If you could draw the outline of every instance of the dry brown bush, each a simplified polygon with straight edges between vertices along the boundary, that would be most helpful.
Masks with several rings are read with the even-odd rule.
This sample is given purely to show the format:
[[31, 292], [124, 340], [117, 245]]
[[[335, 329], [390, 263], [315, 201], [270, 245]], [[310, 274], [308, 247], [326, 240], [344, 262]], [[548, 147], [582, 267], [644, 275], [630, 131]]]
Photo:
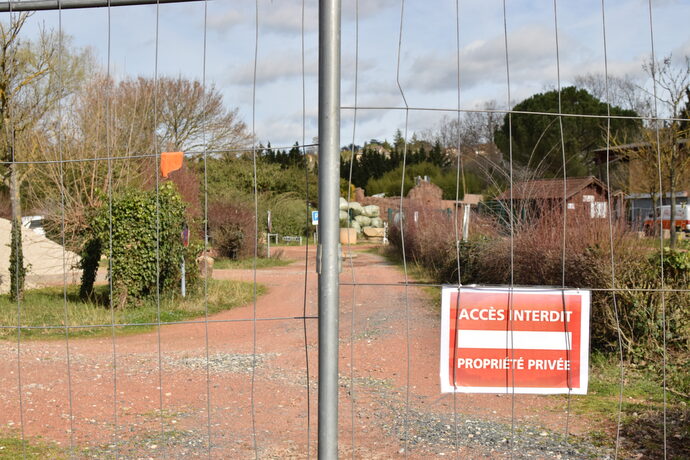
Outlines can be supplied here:
[[250, 205], [237, 201], [235, 202], [214, 202], [209, 204], [208, 211], [209, 228], [213, 249], [221, 256], [231, 258], [242, 258], [252, 255], [254, 251], [255, 220], [254, 209]]

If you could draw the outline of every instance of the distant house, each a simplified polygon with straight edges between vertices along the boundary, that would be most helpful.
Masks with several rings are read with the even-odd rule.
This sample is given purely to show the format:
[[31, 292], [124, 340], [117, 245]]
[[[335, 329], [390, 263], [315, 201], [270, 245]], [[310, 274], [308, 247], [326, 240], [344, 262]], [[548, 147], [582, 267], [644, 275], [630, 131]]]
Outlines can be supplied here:
[[[590, 151], [597, 176], [601, 178], [606, 177], [607, 167], [612, 181], [616, 186], [626, 190], [629, 194], [638, 195], [646, 194], [658, 188], [658, 177], [656, 172], [642, 159], [638, 155], [639, 151], [651, 151], [652, 156], [656, 157], [656, 146], [647, 142], [639, 142], [600, 148]], [[690, 139], [678, 139], [677, 144], [678, 149], [685, 151], [687, 156], [690, 152]], [[679, 177], [678, 191], [690, 190], [690, 177]]]
[[[514, 183], [513, 187], [506, 190], [495, 199], [503, 204], [504, 209], [509, 209], [511, 198], [513, 202], [512, 208], [523, 215], [527, 213], [533, 215], [547, 209], [562, 209], [564, 198], [566, 202], [566, 210], [574, 212], [580, 211], [591, 218], [607, 218], [608, 200], [608, 189], [605, 183], [592, 176], [587, 177], [559, 179], [539, 179]], [[616, 194], [612, 196], [613, 201], [614, 217], [624, 216], [624, 200], [622, 194]]]

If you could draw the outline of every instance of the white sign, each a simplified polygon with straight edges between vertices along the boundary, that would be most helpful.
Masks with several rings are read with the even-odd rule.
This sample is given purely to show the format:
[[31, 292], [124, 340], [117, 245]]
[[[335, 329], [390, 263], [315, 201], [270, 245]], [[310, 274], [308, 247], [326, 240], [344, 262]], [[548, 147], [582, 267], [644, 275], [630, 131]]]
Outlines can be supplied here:
[[312, 225], [318, 225], [318, 223], [319, 211], [312, 211], [311, 216], [312, 214]]

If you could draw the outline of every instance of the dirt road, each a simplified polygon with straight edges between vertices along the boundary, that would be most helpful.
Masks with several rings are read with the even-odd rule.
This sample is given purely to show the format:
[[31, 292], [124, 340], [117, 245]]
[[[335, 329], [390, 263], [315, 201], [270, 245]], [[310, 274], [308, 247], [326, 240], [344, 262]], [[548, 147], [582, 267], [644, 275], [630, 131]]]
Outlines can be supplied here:
[[[296, 261], [288, 266], [257, 271], [256, 278], [268, 290], [256, 303], [212, 316], [209, 323], [170, 325], [146, 334], [102, 338], [22, 342], [18, 353], [16, 342], [0, 342], [0, 427], [32, 437], [58, 442], [77, 458], [174, 458], [197, 457], [231, 458], [306, 458], [308, 451], [315, 457], [317, 428], [317, 320], [306, 319], [306, 338], [302, 319], [305, 289], [304, 248], [287, 248], [285, 256]], [[422, 289], [403, 286], [403, 273], [379, 256], [358, 248], [344, 267], [341, 282], [366, 284], [341, 286], [340, 347], [340, 456], [360, 458], [442, 458], [447, 457], [500, 458], [512, 451], [515, 458], [537, 458], [606, 456], [576, 439], [585, 427], [581, 418], [570, 417], [568, 443], [564, 440], [566, 399], [562, 397], [491, 395], [440, 395], [438, 381], [439, 313]], [[308, 317], [317, 316], [316, 279], [313, 250], [307, 267], [306, 310]], [[253, 281], [252, 270], [215, 270], [214, 278]], [[306, 376], [306, 353], [309, 357], [309, 388]]]

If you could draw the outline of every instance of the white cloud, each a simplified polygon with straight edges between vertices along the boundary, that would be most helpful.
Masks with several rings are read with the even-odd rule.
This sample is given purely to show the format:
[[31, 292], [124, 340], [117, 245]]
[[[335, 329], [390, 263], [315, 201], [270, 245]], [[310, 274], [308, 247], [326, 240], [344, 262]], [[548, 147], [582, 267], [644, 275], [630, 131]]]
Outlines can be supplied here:
[[[283, 80], [294, 78], [302, 75], [302, 59], [300, 54], [296, 52], [273, 52], [269, 55], [265, 56], [260, 55], [258, 59], [256, 81], [258, 85], [277, 82]], [[254, 73], [253, 62], [249, 62], [240, 68], [232, 72], [227, 82], [234, 85], [253, 85]], [[316, 77], [318, 70], [317, 63], [313, 56], [307, 56], [305, 60], [305, 67], [304, 71], [306, 77]]]
[[[548, 77], [555, 78], [556, 70], [555, 37], [552, 30], [542, 27], [524, 27], [509, 34], [508, 39], [508, 55], [511, 77], [514, 81], [536, 79], [540, 80]], [[462, 49], [460, 55], [460, 80], [461, 88], [470, 89], [480, 84], [506, 82], [505, 44], [503, 36], [496, 36], [488, 40], [479, 40], [471, 43]], [[430, 53], [416, 58], [411, 66], [411, 74], [408, 74], [410, 84], [416, 88], [428, 90], [450, 89], [457, 88], [457, 59], [454, 53], [447, 53], [440, 55]], [[561, 61], [566, 60], [568, 56], [560, 55]], [[561, 37], [562, 44], [567, 39]]]
[[231, 27], [245, 23], [250, 19], [242, 12], [236, 9], [230, 9], [219, 15], [211, 15], [208, 18], [208, 27], [213, 30], [224, 31]]
[[[318, 0], [264, 0], [259, 3], [258, 19], [260, 32], [291, 35], [298, 34], [304, 29], [306, 34], [318, 32]], [[256, 16], [255, 1], [240, 0], [232, 2], [231, 9], [224, 11], [221, 15], [209, 17], [209, 27], [218, 30], [223, 30], [232, 26], [243, 25], [253, 28]], [[399, 6], [399, 0], [361, 0], [359, 4], [359, 20], [363, 21], [385, 10]], [[353, 22], [356, 17], [354, 0], [347, 0], [343, 3], [341, 12], [343, 22]]]
[[[285, 33], [291, 35], [302, 32], [302, 24], [304, 20], [304, 28], [305, 32], [315, 32], [318, 28], [318, 3], [314, 0], [305, 0], [303, 7], [301, 0], [276, 0], [260, 4], [259, 19], [259, 27], [270, 32], [277, 33]], [[302, 9], [304, 6], [304, 19], [302, 19]]]

